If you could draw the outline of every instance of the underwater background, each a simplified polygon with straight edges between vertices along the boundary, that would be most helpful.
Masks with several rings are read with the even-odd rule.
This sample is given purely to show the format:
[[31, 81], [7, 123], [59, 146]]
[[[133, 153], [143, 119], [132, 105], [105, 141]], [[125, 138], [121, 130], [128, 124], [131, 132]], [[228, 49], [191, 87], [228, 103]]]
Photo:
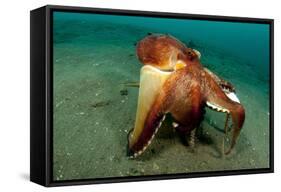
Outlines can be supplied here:
[[[269, 81], [269, 41], [270, 35], [269, 24], [262, 24], [162, 18], [92, 14], [85, 13], [53, 12], [53, 19], [53, 145], [53, 180], [64, 180], [166, 174], [246, 169], [269, 168], [269, 123], [270, 113], [269, 102], [270, 96]], [[152, 143], [138, 159], [128, 159], [127, 154], [127, 134], [134, 126], [138, 95], [138, 88], [125, 86], [129, 82], [138, 82], [142, 64], [138, 61], [135, 51], [135, 44], [149, 33], [158, 33], [171, 35], [183, 42], [188, 46], [201, 52], [201, 63], [220, 77], [230, 82], [235, 86], [237, 94], [246, 111], [246, 119], [238, 141], [232, 153], [226, 156], [221, 155], [225, 114], [217, 113], [206, 108], [206, 114], [198, 132], [194, 149], [182, 144], [178, 135], [171, 127], [169, 120], [162, 125]]]

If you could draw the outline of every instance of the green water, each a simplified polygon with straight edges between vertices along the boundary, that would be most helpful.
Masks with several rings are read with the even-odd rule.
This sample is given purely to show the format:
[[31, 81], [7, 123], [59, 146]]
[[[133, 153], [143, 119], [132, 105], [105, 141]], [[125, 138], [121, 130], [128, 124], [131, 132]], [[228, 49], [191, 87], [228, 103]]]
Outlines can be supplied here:
[[[53, 25], [54, 51], [54, 89], [53, 160], [54, 164], [53, 171], [53, 180], [64, 180], [113, 177], [199, 172], [222, 170], [229, 170], [263, 168], [269, 168], [269, 24], [257, 24], [157, 18], [105, 15], [55, 12]], [[208, 110], [197, 135], [196, 143], [194, 149], [182, 144], [179, 137], [170, 126], [169, 122], [164, 123], [152, 143], [144, 154], [139, 158], [132, 160], [126, 156], [127, 140], [128, 131], [133, 128], [135, 119], [138, 94], [138, 88], [123, 86], [127, 82], [138, 82], [141, 65], [135, 54], [135, 44], [149, 33], [159, 33], [172, 35], [188, 45], [200, 51], [202, 55], [202, 64], [234, 85], [238, 96], [246, 110], [246, 119], [240, 137], [233, 153], [228, 156], [222, 157], [221, 152], [225, 115]]]

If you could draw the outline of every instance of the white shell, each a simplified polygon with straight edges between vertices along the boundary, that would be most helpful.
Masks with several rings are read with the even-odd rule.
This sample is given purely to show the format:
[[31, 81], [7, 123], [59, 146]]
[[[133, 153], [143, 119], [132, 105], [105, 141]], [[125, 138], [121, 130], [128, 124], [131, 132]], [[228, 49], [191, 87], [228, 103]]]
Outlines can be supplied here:
[[229, 98], [233, 101], [240, 103], [240, 101], [237, 96], [234, 92], [229, 92], [225, 94], [229, 97], [227, 98]]

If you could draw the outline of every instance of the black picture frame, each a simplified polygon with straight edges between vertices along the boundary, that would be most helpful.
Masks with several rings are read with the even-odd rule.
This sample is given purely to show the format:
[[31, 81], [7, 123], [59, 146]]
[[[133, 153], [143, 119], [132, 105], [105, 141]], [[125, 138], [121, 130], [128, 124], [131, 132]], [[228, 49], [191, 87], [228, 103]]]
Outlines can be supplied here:
[[[90, 184], [105, 183], [138, 181], [168, 179], [187, 178], [247, 174], [268, 173], [274, 173], [274, 132], [273, 128], [274, 116], [274, 55], [274, 19], [268, 19], [218, 16], [186, 14], [178, 13], [154, 12], [126, 10], [107, 9], [48, 5], [34, 10], [30, 11], [30, 68], [31, 72], [30, 81], [30, 180], [44, 186], [56, 186], [69, 185]], [[212, 171], [196, 173], [153, 176], [142, 176], [126, 177], [76, 180], [56, 181], [52, 179], [52, 125], [53, 119], [52, 115], [53, 73], [53, 66], [52, 62], [53, 54], [52, 44], [53, 40], [52, 29], [52, 24], [53, 20], [52, 15], [54, 11], [107, 14], [150, 17], [167, 18], [175, 18], [199, 20], [240, 22], [270, 24], [270, 115], [270, 168], [224, 171]]]

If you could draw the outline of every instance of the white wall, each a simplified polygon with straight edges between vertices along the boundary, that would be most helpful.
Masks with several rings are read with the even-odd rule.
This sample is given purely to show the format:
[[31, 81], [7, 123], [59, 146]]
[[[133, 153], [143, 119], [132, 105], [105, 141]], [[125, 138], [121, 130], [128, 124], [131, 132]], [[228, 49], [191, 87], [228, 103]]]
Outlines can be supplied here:
[[[100, 191], [140, 191], [151, 190], [172, 191], [176, 190], [183, 191], [203, 191], [212, 190], [228, 192], [235, 191], [265, 191], [276, 188], [280, 188], [281, 177], [280, 140], [280, 112], [281, 102], [277, 99], [281, 97], [280, 87], [281, 77], [279, 74], [281, 72], [280, 61], [280, 40], [281, 28], [280, 21], [281, 17], [280, 6], [277, 0], [257, 0], [253, 1], [239, 0], [234, 0], [230, 1], [224, 0], [196, 0], [192, 1], [184, 0], [172, 0], [168, 1], [144, 0], [135, 1], [131, 0], [90, 0], [86, 1], [78, 0], [62, 0], [58, 1], [52, 0], [28, 0], [22, 1], [9, 0], [1, 2], [0, 21], [1, 21], [0, 36], [0, 44], [1, 48], [0, 59], [0, 126], [0, 191], [9, 191], [13, 190], [28, 191]], [[54, 4], [108, 8], [128, 9], [175, 12], [203, 14], [252, 17], [275, 18], [275, 98], [277, 98], [275, 102], [275, 174], [269, 174], [219, 177], [146, 182], [95, 185], [68, 187], [47, 189], [39, 186], [28, 181], [29, 173], [29, 10], [45, 5], [46, 4]]]

